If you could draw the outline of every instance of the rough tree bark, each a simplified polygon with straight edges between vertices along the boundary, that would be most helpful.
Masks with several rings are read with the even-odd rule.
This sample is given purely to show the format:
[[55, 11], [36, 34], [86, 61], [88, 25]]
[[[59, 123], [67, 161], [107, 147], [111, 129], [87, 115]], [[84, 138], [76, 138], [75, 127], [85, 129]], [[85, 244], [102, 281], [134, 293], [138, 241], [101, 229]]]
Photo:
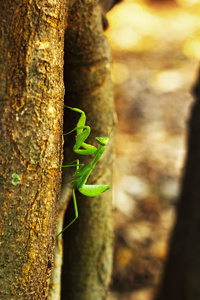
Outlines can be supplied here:
[[57, 202], [60, 193], [61, 171], [57, 164], [62, 164], [62, 118], [64, 91], [63, 84], [63, 59], [65, 3], [61, 0], [50, 1], [44, 0], [9, 0], [0, 2], [1, 15], [0, 20], [0, 103], [0, 201], [1, 246], [0, 259], [0, 299], [32, 299], [46, 299], [49, 279], [53, 263], [53, 253], [55, 237]]
[[188, 152], [186, 161], [185, 170], [180, 197], [176, 223], [172, 237], [169, 254], [159, 294], [156, 298], [156, 300], [192, 300], [200, 299], [200, 230], [199, 232], [200, 226], [200, 75], [194, 90], [194, 92], [196, 99], [192, 111], [189, 124]]
[[[65, 104], [74, 107], [78, 107], [86, 112], [87, 120], [87, 125], [91, 126], [92, 131], [90, 136], [87, 140], [88, 143], [98, 145], [95, 141], [95, 137], [100, 136], [110, 136], [110, 141], [105, 152], [90, 176], [88, 182], [91, 184], [112, 184], [113, 146], [114, 127], [115, 123], [114, 116], [113, 91], [110, 74], [111, 69], [110, 54], [109, 46], [102, 30], [101, 11], [97, 0], [90, 1], [85, 0], [83, 1], [77, 1], [69, 8], [65, 40], [65, 83], [66, 87]], [[79, 216], [78, 220], [63, 234], [64, 238], [64, 264], [62, 270], [62, 299], [96, 300], [105, 299], [110, 280], [112, 261], [112, 192], [110, 190], [95, 198], [85, 197], [76, 191], [78, 204]], [[69, 191], [69, 186], [64, 183], [70, 179], [75, 169], [63, 168], [63, 183], [60, 201], [59, 220], [58, 231], [60, 231], [62, 224], [62, 217], [66, 208]], [[72, 151], [75, 140], [73, 133], [72, 136], [66, 136], [64, 151], [64, 165], [77, 158]], [[75, 127], [80, 115], [65, 108], [64, 127], [64, 132], [67, 132]], [[61, 258], [59, 252], [61, 252], [61, 240], [59, 240], [55, 259], [58, 263], [52, 282], [55, 292], [59, 285], [57, 279], [59, 275], [59, 267], [61, 263]], [[93, 158], [92, 156], [85, 157], [79, 156], [80, 161], [87, 165]], [[55, 297], [59, 294], [55, 293], [50, 299], [60, 299]], [[71, 217], [74, 217], [74, 211], [71, 211]]]

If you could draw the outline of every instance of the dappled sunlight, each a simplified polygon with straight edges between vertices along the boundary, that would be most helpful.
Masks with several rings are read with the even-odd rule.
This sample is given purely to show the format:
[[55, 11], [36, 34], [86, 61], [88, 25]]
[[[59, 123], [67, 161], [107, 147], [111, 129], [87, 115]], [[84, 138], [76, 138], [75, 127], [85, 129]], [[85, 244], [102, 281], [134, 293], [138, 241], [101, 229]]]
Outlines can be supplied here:
[[185, 7], [189, 7], [196, 4], [199, 4], [199, 0], [177, 0], [177, 1], [180, 5]]
[[185, 83], [184, 76], [181, 71], [173, 70], [160, 70], [162, 71], [157, 71], [152, 77], [152, 85], [154, 88], [156, 90], [162, 93], [164, 92], [168, 92], [173, 91], [182, 87], [183, 84]]
[[114, 212], [116, 239], [112, 294], [108, 300], [129, 300], [133, 299], [151, 300], [159, 283], [160, 276], [167, 254], [170, 235], [176, 216], [175, 209], [177, 204], [186, 152], [187, 122], [193, 100], [191, 90], [194, 83], [199, 65], [200, 53], [200, 1], [190, 0], [165, 1], [147, 0], [139, 1], [124, 0], [121, 4], [117, 5], [108, 13], [108, 17], [110, 26], [105, 33], [111, 45], [113, 59], [112, 68], [112, 77], [114, 85], [116, 109], [118, 118], [116, 140], [116, 154], [114, 194]]
[[[116, 7], [113, 11], [109, 12], [108, 16], [110, 24], [110, 30], [107, 31], [107, 35], [112, 45], [113, 49], [121, 50], [138, 51], [151, 50], [155, 45], [155, 37], [152, 36], [159, 34], [158, 28], [160, 24], [159, 17], [154, 15], [142, 6], [138, 4], [130, 2], [125, 2]], [[145, 39], [148, 35], [149, 39]]]
[[[174, 39], [176, 39], [176, 44], [178, 43], [184, 54], [194, 58], [199, 58], [200, 54], [196, 55], [198, 51], [195, 48], [194, 44], [191, 44], [191, 49], [187, 41], [192, 35], [193, 43], [199, 41], [200, 29], [200, 7], [199, 2], [197, 8], [195, 5], [197, 1], [190, 5], [190, 11], [193, 5], [195, 10], [191, 12], [186, 10], [184, 6], [179, 7], [175, 6], [170, 6], [165, 9], [159, 10], [134, 1], [124, 1], [108, 13], [108, 15], [110, 26], [106, 33], [109, 40], [112, 45], [112, 50], [118, 50], [139, 52], [148, 51], [159, 51]], [[192, 1], [185, 1], [190, 4]], [[179, 2], [184, 2], [184, 0], [179, 0]]]
[[183, 52], [188, 58], [195, 59], [200, 59], [200, 38], [198, 37], [190, 37], [192, 38], [188, 38], [185, 42], [183, 46]]

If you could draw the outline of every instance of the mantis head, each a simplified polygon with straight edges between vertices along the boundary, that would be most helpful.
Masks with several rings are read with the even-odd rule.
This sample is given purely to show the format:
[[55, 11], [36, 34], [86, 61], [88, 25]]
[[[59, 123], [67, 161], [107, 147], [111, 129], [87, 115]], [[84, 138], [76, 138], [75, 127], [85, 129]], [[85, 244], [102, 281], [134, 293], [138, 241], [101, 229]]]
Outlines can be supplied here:
[[104, 146], [108, 144], [109, 140], [109, 138], [107, 137], [96, 137], [96, 139], [100, 144]]

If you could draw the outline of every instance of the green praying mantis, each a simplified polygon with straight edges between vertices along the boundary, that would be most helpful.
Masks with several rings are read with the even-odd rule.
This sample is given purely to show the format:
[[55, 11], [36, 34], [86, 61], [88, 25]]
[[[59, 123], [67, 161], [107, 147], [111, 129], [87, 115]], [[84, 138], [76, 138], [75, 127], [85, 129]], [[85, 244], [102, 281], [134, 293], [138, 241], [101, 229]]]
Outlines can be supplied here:
[[59, 235], [63, 233], [78, 217], [78, 211], [75, 191], [77, 188], [79, 192], [86, 196], [93, 197], [100, 195], [111, 187], [107, 185], [87, 185], [86, 183], [89, 176], [104, 152], [107, 145], [109, 141], [109, 137], [96, 137], [96, 139], [99, 144], [99, 149], [89, 144], [85, 143], [85, 141], [89, 135], [91, 130], [89, 126], [85, 125], [86, 121], [86, 116], [84, 112], [80, 109], [67, 106], [70, 109], [81, 114], [78, 122], [76, 127], [72, 130], [64, 134], [65, 135], [69, 134], [76, 130], [76, 141], [73, 150], [75, 153], [83, 155], [93, 155], [95, 156], [92, 162], [88, 165], [84, 167], [84, 164], [80, 164], [78, 158], [67, 165], [61, 166], [59, 167], [76, 167], [76, 170], [73, 176], [74, 178], [69, 181], [73, 183], [73, 199], [75, 214], [75, 218], [56, 236], [56, 240]]

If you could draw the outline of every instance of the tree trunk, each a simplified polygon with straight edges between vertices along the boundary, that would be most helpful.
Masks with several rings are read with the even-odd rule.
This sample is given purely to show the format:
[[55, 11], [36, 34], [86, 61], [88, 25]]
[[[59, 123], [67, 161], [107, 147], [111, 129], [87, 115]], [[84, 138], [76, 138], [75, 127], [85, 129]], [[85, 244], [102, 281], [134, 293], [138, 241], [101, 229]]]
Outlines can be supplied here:
[[55, 238], [57, 203], [60, 191], [61, 170], [57, 165], [62, 163], [62, 117], [64, 92], [63, 85], [63, 59], [65, 0], [45, 1], [37, 0], [15, 1], [7, 0], [0, 3], [1, 18], [0, 29], [0, 55], [0, 72], [1, 76], [0, 85], [0, 97], [1, 101], [0, 112], [0, 180], [1, 188], [0, 193], [1, 251], [0, 256], [1, 260], [0, 265], [1, 274], [0, 279], [0, 299], [8, 300], [13, 299], [46, 299], [49, 279], [53, 263], [53, 253]]
[[[95, 137], [100, 136], [110, 136], [110, 141], [105, 152], [89, 178], [88, 183], [93, 184], [102, 184], [112, 185], [112, 179], [113, 153], [114, 119], [113, 90], [110, 75], [111, 68], [110, 64], [110, 50], [106, 39], [102, 30], [101, 11], [97, 0], [90, 1], [86, 0], [84, 1], [78, 1], [69, 9], [65, 39], [65, 65], [66, 105], [79, 108], [85, 111], [87, 119], [86, 124], [91, 127], [91, 133], [86, 143], [99, 147], [95, 141]], [[64, 264], [62, 270], [62, 299], [96, 300], [105, 299], [111, 275], [112, 257], [112, 192], [110, 190], [95, 198], [85, 197], [76, 191], [76, 195], [78, 204], [79, 216], [78, 220], [64, 232]], [[74, 168], [63, 168], [63, 183], [60, 201], [60, 216], [63, 215], [67, 204], [68, 195], [70, 184], [66, 185], [65, 182], [70, 179], [75, 170]], [[78, 157], [73, 152], [73, 146], [75, 143], [75, 138], [73, 134], [66, 136], [64, 151], [64, 165]], [[64, 120], [64, 132], [67, 132], [75, 127], [80, 116], [78, 113], [73, 112], [66, 108]], [[78, 158], [86, 165], [93, 160], [92, 156], [85, 157], [80, 155]], [[58, 262], [57, 275], [61, 261], [56, 254], [55, 259]], [[74, 216], [74, 211], [70, 212], [72, 219]], [[58, 248], [62, 245], [59, 239]], [[58, 227], [61, 228], [62, 218], [60, 218], [61, 222]], [[60, 299], [54, 298], [51, 295], [51, 299]], [[66, 220], [68, 225], [69, 219]]]
[[171, 242], [169, 255], [164, 273], [163, 280], [160, 291], [156, 299], [159, 300], [193, 300], [200, 299], [200, 230], [199, 232], [200, 226], [200, 76], [195, 88], [195, 96], [196, 100], [192, 110], [189, 126], [188, 152], [185, 169], [185, 174], [183, 180], [182, 189], [180, 197], [179, 207], [177, 213], [177, 220]]

